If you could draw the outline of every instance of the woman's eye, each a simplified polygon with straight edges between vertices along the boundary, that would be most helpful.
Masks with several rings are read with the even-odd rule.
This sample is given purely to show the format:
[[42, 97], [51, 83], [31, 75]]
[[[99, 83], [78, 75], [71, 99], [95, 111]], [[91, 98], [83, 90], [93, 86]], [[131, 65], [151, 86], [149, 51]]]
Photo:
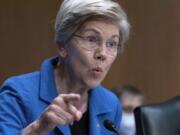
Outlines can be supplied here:
[[109, 41], [108, 46], [112, 48], [117, 48], [118, 47], [118, 43], [116, 42], [110, 42]]
[[94, 36], [89, 36], [85, 38], [90, 42], [95, 42], [96, 43], [97, 42], [97, 38]]

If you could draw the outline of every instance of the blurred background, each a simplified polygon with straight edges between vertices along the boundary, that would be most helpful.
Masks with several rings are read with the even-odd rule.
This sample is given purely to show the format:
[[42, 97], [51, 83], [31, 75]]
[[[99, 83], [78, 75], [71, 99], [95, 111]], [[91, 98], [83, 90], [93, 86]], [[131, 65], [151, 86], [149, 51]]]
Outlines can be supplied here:
[[[124, 83], [133, 85], [141, 89], [146, 96], [149, 102], [153, 103], [162, 101], [177, 95], [180, 94], [180, 0], [119, 0], [119, 1], [127, 13], [131, 24], [131, 35], [123, 54], [119, 55], [117, 59], [103, 83], [107, 88], [112, 88], [119, 84]], [[11, 76], [39, 70], [42, 60], [57, 54], [53, 39], [54, 20], [60, 4], [62, 0], [1, 0], [0, 3], [0, 84], [2, 84], [4, 80]]]

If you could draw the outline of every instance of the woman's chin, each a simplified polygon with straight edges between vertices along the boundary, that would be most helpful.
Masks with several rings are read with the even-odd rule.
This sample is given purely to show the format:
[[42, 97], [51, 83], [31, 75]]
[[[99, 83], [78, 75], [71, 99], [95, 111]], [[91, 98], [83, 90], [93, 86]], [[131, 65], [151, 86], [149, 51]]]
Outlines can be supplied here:
[[88, 87], [90, 88], [94, 88], [101, 84], [102, 81], [100, 80], [92, 80], [94, 81], [90, 80], [92, 81], [88, 81]]

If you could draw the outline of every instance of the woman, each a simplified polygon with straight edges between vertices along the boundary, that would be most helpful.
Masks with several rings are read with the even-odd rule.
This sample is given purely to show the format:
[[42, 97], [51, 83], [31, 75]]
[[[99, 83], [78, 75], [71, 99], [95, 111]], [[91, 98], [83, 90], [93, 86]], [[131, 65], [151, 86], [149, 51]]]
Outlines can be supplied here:
[[118, 99], [110, 92], [105, 88], [100, 85], [117, 56], [124, 46], [129, 34], [129, 26], [126, 15], [119, 5], [115, 2], [110, 0], [65, 0], [62, 4], [60, 9], [57, 15], [55, 27], [55, 41], [57, 45], [58, 57], [54, 57], [44, 61], [39, 72], [35, 72], [10, 78], [3, 85], [1, 89], [0, 100], [0, 134], [7, 135], [11, 134], [16, 135], [20, 134], [27, 135], [45, 135], [61, 134], [68, 135], [72, 134], [77, 135], [107, 135], [112, 133], [103, 126], [104, 119], [112, 120], [119, 129], [121, 117], [121, 110]]

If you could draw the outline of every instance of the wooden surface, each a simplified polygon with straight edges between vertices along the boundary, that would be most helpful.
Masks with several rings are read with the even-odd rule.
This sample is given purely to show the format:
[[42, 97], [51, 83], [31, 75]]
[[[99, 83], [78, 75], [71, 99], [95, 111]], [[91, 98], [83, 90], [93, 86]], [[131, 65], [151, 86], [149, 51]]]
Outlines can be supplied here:
[[[123, 54], [118, 56], [118, 58], [114, 64], [103, 84], [109, 88], [112, 88], [120, 83], [128, 83], [134, 85], [142, 90], [146, 95], [149, 102], [156, 102], [167, 99], [180, 93], [180, 0], [149, 0], [151, 1], [137, 0], [133, 1], [127, 0], [122, 0], [121, 3], [128, 14], [131, 25], [131, 37]], [[42, 60], [56, 54], [56, 50], [53, 41], [53, 35], [54, 19], [59, 6], [60, 0], [5, 0], [0, 2], [0, 83], [2, 83], [7, 77], [33, 71], [39, 69]]]

